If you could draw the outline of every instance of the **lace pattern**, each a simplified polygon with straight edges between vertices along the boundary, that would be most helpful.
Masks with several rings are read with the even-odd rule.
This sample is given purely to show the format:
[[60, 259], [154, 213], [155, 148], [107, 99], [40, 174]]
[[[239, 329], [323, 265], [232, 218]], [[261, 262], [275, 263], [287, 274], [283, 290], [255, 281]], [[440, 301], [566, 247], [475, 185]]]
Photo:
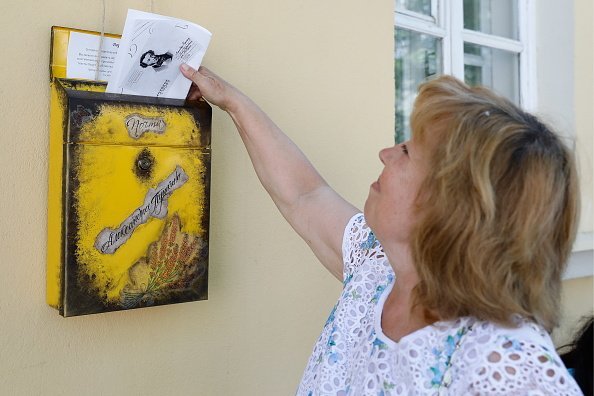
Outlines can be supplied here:
[[332, 310], [310, 357], [297, 392], [298, 395], [468, 395], [528, 394], [535, 395], [581, 395], [580, 390], [561, 362], [547, 333], [539, 326], [519, 317], [515, 318], [517, 327], [509, 328], [467, 317], [452, 321], [438, 322], [410, 334], [395, 342], [384, 335], [381, 329], [381, 314], [384, 302], [395, 282], [394, 273], [381, 246], [365, 223], [364, 216], [360, 214], [353, 217], [346, 226], [343, 242], [344, 274], [343, 289], [338, 301]]

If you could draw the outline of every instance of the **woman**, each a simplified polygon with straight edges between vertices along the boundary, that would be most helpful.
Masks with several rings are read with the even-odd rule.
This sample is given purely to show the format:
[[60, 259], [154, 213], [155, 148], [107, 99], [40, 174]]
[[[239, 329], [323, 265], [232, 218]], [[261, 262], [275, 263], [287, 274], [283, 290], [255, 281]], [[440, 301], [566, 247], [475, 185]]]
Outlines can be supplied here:
[[411, 116], [412, 140], [381, 151], [379, 157], [385, 168], [370, 189], [363, 214], [335, 193], [324, 181], [300, 151], [250, 99], [204, 67], [197, 71], [184, 66], [182, 72], [197, 85], [188, 98], [202, 97], [230, 114], [245, 144], [257, 174], [284, 217], [305, 240], [325, 267], [344, 284], [344, 289], [315, 346], [298, 389], [298, 395], [437, 394], [581, 394], [577, 386], [561, 362], [547, 333], [557, 324], [560, 278], [574, 238], [578, 208], [574, 159], [558, 138], [535, 118], [487, 90], [469, 87], [449, 76], [422, 85]]

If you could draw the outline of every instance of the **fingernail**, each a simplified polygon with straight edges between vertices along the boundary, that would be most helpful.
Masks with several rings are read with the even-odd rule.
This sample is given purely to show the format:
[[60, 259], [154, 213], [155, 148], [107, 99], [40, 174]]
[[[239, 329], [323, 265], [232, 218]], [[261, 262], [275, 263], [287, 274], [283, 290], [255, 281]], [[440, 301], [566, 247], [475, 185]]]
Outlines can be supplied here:
[[190, 71], [191, 69], [188, 65], [184, 63], [184, 64], [181, 65], [181, 69], [186, 72]]

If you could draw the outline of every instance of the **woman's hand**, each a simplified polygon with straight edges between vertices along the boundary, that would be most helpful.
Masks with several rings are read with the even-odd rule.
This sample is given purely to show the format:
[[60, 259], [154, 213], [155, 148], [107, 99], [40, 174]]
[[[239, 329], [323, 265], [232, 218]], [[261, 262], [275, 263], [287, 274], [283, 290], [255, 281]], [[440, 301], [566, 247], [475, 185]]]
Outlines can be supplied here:
[[188, 95], [187, 99], [192, 100], [196, 100], [203, 98], [212, 104], [217, 106], [225, 111], [229, 111], [237, 99], [241, 94], [236, 88], [203, 66], [196, 70], [183, 63], [180, 67], [182, 74], [193, 82]]

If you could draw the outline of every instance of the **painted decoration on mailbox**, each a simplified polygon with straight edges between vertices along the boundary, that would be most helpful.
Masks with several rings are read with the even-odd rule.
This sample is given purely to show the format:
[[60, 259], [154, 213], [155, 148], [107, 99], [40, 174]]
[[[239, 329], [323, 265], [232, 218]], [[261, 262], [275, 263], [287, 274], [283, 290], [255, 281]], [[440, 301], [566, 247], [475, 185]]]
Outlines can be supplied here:
[[[209, 213], [205, 195], [206, 191], [204, 154], [196, 150], [164, 147], [149, 148], [103, 145], [82, 145], [73, 147], [71, 168], [77, 173], [71, 175], [73, 188], [70, 200], [74, 223], [68, 236], [72, 243], [73, 254], [66, 275], [73, 274], [73, 287], [67, 282], [67, 298], [70, 314], [77, 306], [88, 310], [94, 305], [98, 311], [111, 306], [125, 309], [178, 302], [205, 299], [207, 291], [207, 265], [208, 241], [205, 220]], [[80, 302], [85, 302], [89, 305], [84, 308]]]

